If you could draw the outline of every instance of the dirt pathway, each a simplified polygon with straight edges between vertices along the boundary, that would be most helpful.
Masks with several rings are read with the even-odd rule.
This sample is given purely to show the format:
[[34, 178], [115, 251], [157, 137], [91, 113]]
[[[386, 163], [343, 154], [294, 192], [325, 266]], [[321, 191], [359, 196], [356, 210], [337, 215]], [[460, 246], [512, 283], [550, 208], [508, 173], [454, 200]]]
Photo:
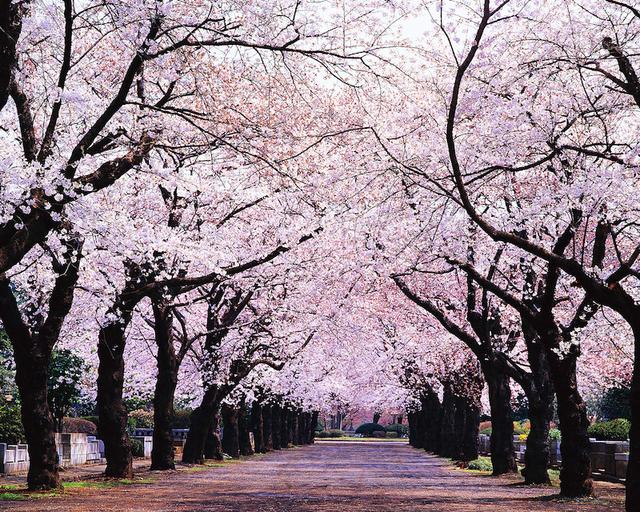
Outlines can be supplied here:
[[508, 479], [498, 479], [472, 474], [451, 468], [442, 460], [400, 443], [324, 443], [273, 453], [216, 468], [160, 474], [148, 473], [156, 481], [146, 484], [121, 486], [107, 489], [77, 489], [64, 496], [25, 501], [0, 502], [0, 509], [18, 512], [36, 512], [45, 511], [68, 512], [90, 511], [101, 512], [223, 512], [427, 512], [488, 511], [492, 512], [563, 511], [585, 512], [622, 510], [622, 486], [610, 484], [598, 484], [600, 499], [581, 503], [561, 501], [550, 497], [558, 492], [553, 488], [525, 488]]

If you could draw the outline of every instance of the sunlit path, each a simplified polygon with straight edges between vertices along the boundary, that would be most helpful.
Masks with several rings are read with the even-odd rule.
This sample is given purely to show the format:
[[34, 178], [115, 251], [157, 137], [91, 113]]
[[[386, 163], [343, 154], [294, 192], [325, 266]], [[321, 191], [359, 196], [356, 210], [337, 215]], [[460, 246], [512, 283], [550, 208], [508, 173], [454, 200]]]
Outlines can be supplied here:
[[52, 511], [128, 511], [132, 512], [187, 511], [333, 512], [342, 511], [414, 512], [419, 511], [547, 511], [592, 511], [621, 510], [622, 487], [602, 483], [598, 489], [601, 499], [591, 502], [558, 502], [544, 497], [558, 493], [554, 488], [525, 488], [507, 480], [474, 475], [453, 469], [444, 461], [401, 443], [364, 443], [320, 442], [314, 445], [266, 455], [262, 457], [207, 470], [157, 475], [155, 483], [106, 489], [81, 489], [76, 495], [25, 502], [0, 502], [0, 509], [25, 512]]

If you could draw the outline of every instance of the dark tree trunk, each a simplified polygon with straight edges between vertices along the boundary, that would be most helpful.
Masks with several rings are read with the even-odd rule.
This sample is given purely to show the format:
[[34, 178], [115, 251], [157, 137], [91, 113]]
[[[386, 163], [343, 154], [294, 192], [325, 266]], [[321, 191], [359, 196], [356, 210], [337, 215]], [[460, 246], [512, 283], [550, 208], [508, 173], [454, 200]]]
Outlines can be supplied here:
[[466, 429], [467, 415], [467, 403], [464, 397], [456, 396], [454, 399], [455, 408], [454, 417], [454, 434], [457, 441], [452, 452], [453, 453], [452, 458], [459, 461], [464, 461], [464, 457], [463, 453], [464, 449], [464, 437]]
[[47, 389], [48, 369], [50, 356], [39, 351], [32, 352], [28, 355], [19, 350], [14, 352], [16, 364], [16, 382], [21, 396], [21, 417], [28, 446], [30, 462], [27, 480], [28, 488], [32, 490], [46, 490], [61, 487], [58, 469], [58, 458], [55, 441], [55, 425], [47, 401]]
[[280, 434], [280, 445], [282, 449], [288, 448], [290, 444], [288, 412], [283, 406], [280, 410], [280, 427], [281, 425]]
[[419, 410], [416, 413], [416, 423], [415, 430], [416, 434], [415, 439], [415, 447], [421, 449], [425, 449], [425, 436], [427, 423], [426, 420], [426, 411], [424, 410], [425, 402], [424, 398], [421, 398], [420, 402], [421, 406]]
[[[190, 425], [184, 447], [183, 453], [182, 462], [190, 464], [200, 464], [204, 462], [205, 454], [205, 444], [213, 445], [217, 442], [211, 439], [212, 436], [217, 436], [217, 424], [212, 431], [213, 422], [218, 417], [218, 404], [217, 399], [218, 391], [217, 387], [213, 386], [206, 390], [199, 406], [194, 409], [190, 417]], [[215, 449], [212, 448], [211, 452], [215, 454]]]
[[425, 408], [423, 413], [424, 419], [424, 449], [432, 453], [439, 453], [441, 410], [441, 406], [438, 395], [431, 391], [427, 393], [424, 403]]
[[291, 421], [290, 428], [292, 440], [292, 445], [300, 445], [299, 430], [299, 414], [296, 410], [291, 412], [290, 421]]
[[100, 331], [99, 336], [98, 353], [99, 361], [97, 385], [97, 406], [99, 418], [99, 434], [105, 445], [105, 455], [107, 462], [105, 473], [106, 477], [123, 478], [132, 478], [133, 472], [131, 446], [127, 428], [127, 412], [123, 402], [124, 364], [123, 353], [125, 346], [125, 339], [124, 330], [129, 321], [107, 324]]
[[251, 434], [251, 420], [250, 413], [246, 405], [243, 402], [238, 412], [238, 424], [239, 436], [240, 454], [243, 456], [249, 456], [254, 454], [254, 447], [252, 446], [250, 432]]
[[316, 432], [318, 425], [319, 412], [314, 410], [311, 414], [310, 426], [309, 431], [309, 444], [313, 444], [315, 439]]
[[266, 453], [263, 433], [264, 427], [263, 420], [262, 407], [259, 402], [255, 401], [252, 405], [252, 412], [251, 417], [252, 425], [252, 429], [254, 436], [255, 453]]
[[172, 332], [172, 317], [171, 310], [154, 303], [153, 307], [154, 319], [154, 331], [157, 348], [157, 367], [158, 371], [153, 401], [154, 411], [153, 446], [151, 457], [151, 470], [168, 470], [175, 469], [172, 429], [172, 420], [174, 413], [174, 399], [178, 376], [178, 363], [173, 343]]
[[525, 467], [522, 471], [526, 484], [549, 484], [548, 466], [549, 462], [549, 424], [553, 417], [553, 404], [555, 395], [551, 380], [546, 352], [535, 334], [524, 320], [523, 329], [527, 350], [528, 359], [531, 370], [531, 381], [528, 386], [525, 382], [521, 384], [526, 394], [529, 406], [529, 417], [531, 428], [526, 442], [525, 461]]
[[225, 453], [233, 458], [239, 458], [240, 454], [238, 415], [238, 409], [229, 405], [224, 404], [222, 408], [223, 431], [222, 444], [223, 453]]
[[455, 437], [455, 397], [449, 384], [444, 385], [442, 409], [442, 416], [440, 432], [440, 448], [439, 455], [449, 458], [455, 457], [457, 441]]
[[295, 444], [295, 414], [293, 410], [287, 410], [287, 418], [286, 420], [288, 436], [287, 439], [287, 447], [291, 446]]
[[463, 431], [461, 457], [461, 461], [468, 462], [478, 458], [478, 449], [479, 443], [478, 439], [479, 433], [480, 413], [480, 409], [478, 406], [471, 404], [465, 404], [465, 422]]
[[416, 425], [418, 412], [412, 411], [408, 412], [407, 416], [409, 432], [409, 443], [413, 448], [417, 447], [417, 427]]
[[375, 412], [373, 416], [373, 423], [378, 423], [380, 419], [381, 415], [380, 413], [376, 412]]
[[485, 363], [482, 369], [488, 387], [491, 416], [491, 424], [492, 430], [490, 442], [493, 475], [499, 475], [512, 472], [518, 472], [514, 454], [513, 435], [513, 421], [511, 405], [511, 390], [508, 376]]
[[220, 407], [218, 403], [216, 403], [215, 407], [210, 419], [208, 432], [205, 440], [204, 451], [204, 458], [207, 459], [220, 461], [224, 460], [222, 446], [219, 429], [220, 423]]
[[281, 423], [282, 419], [281, 414], [281, 410], [279, 406], [273, 406], [271, 413], [271, 425], [272, 447], [275, 450], [280, 450], [282, 446], [281, 435]]
[[635, 345], [634, 348], [634, 362], [631, 389], [631, 419], [630, 442], [630, 448], [626, 479], [626, 512], [635, 512], [640, 510], [640, 319], [633, 315], [638, 321], [632, 324]]
[[[589, 496], [593, 494], [593, 483], [591, 471], [590, 446], [587, 430], [589, 423], [585, 404], [578, 390], [576, 372], [576, 356], [568, 355], [561, 359], [555, 352], [547, 353], [557, 399], [559, 420], [562, 437], [561, 447], [562, 465], [560, 473], [561, 487], [561, 495], [572, 497]], [[554, 347], [558, 341], [554, 340], [545, 345]]]
[[263, 414], [263, 438], [264, 448], [266, 452], [270, 451], [274, 449], [274, 437], [272, 427], [273, 429], [273, 417], [274, 407], [270, 405], [265, 405], [262, 410]]

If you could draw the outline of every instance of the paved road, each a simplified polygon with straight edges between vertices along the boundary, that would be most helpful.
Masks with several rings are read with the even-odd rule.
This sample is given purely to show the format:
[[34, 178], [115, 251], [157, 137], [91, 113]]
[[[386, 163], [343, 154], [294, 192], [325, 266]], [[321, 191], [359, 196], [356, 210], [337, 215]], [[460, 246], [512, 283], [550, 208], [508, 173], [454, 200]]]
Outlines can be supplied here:
[[18, 502], [0, 502], [0, 509], [18, 512], [38, 512], [42, 511], [69, 512], [89, 511], [96, 512], [158, 512], [417, 512], [488, 511], [492, 512], [563, 511], [577, 511], [584, 512], [622, 510], [620, 485], [600, 484], [601, 499], [580, 503], [560, 501], [551, 497], [558, 489], [540, 487], [524, 488], [511, 479], [499, 479], [471, 474], [452, 468], [440, 459], [400, 443], [323, 443], [274, 453], [200, 471], [183, 471], [155, 475], [156, 481], [150, 484], [130, 485], [107, 489], [80, 489], [67, 496]]

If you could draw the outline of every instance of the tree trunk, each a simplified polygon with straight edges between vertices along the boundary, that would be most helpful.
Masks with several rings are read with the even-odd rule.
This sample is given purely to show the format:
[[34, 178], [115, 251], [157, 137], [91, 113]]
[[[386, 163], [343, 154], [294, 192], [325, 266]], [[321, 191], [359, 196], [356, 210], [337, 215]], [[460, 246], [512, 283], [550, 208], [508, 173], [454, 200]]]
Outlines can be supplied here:
[[549, 370], [549, 365], [544, 348], [538, 339], [535, 333], [531, 331], [527, 324], [523, 320], [523, 329], [527, 350], [528, 359], [531, 370], [531, 382], [527, 385], [522, 385], [528, 400], [529, 408], [530, 432], [527, 438], [525, 456], [525, 467], [522, 471], [526, 484], [549, 484], [548, 466], [549, 462], [549, 424], [553, 417], [553, 404], [555, 396]]
[[412, 411], [408, 412], [407, 416], [409, 432], [409, 445], [415, 448], [417, 444], [417, 427], [416, 429], [417, 416], [418, 412]]
[[125, 345], [124, 331], [129, 321], [124, 321], [116, 323], [111, 323], [101, 328], [99, 335], [98, 353], [99, 361], [97, 385], [97, 406], [99, 418], [99, 434], [105, 446], [105, 456], [108, 461], [104, 476], [116, 478], [131, 478], [133, 474], [131, 447], [129, 436], [127, 430], [127, 412], [122, 399], [124, 378], [124, 364], [123, 353]]
[[513, 422], [511, 406], [511, 390], [508, 376], [502, 372], [496, 370], [485, 363], [482, 368], [489, 392], [492, 430], [490, 442], [492, 466], [494, 476], [517, 471], [517, 466], [514, 455], [513, 434]]
[[251, 422], [250, 413], [245, 403], [242, 403], [238, 413], [238, 424], [239, 436], [240, 454], [243, 456], [249, 456], [254, 454], [254, 447], [252, 446], [250, 434], [251, 432]]
[[280, 450], [282, 446], [281, 435], [281, 421], [282, 419], [281, 414], [281, 410], [279, 406], [273, 406], [271, 413], [271, 427], [272, 449], [276, 450]]
[[292, 442], [293, 445], [300, 445], [299, 432], [299, 415], [297, 411], [291, 411], [290, 416], [290, 427]]
[[442, 418], [440, 432], [440, 448], [439, 455], [449, 458], [455, 457], [457, 441], [455, 437], [455, 398], [450, 385], [446, 384], [444, 388], [442, 408]]
[[172, 429], [172, 420], [174, 413], [174, 399], [178, 376], [178, 363], [173, 343], [172, 332], [172, 315], [170, 310], [154, 303], [153, 307], [154, 317], [154, 331], [157, 348], [157, 377], [153, 401], [154, 409], [153, 447], [151, 457], [151, 470], [170, 470], [175, 469]]
[[454, 446], [452, 458], [458, 461], [464, 461], [464, 457], [463, 453], [464, 447], [464, 437], [466, 429], [467, 416], [467, 403], [464, 397], [456, 396], [454, 399], [455, 408], [454, 417], [454, 433], [456, 441], [457, 441]]
[[288, 419], [288, 411], [284, 407], [280, 407], [280, 427], [281, 425], [280, 434], [280, 445], [282, 449], [288, 448], [290, 444], [289, 430]]
[[252, 405], [251, 422], [252, 420], [252, 429], [254, 436], [255, 453], [264, 453], [266, 452], [263, 433], [264, 428], [263, 421], [262, 407], [258, 401], [255, 401]]
[[463, 431], [463, 440], [461, 454], [461, 461], [468, 462], [478, 458], [479, 437], [480, 409], [478, 406], [471, 404], [465, 404], [465, 421]]
[[182, 462], [190, 464], [200, 464], [204, 462], [205, 454], [205, 446], [209, 439], [209, 444], [215, 444], [215, 440], [211, 441], [211, 436], [215, 435], [212, 430], [212, 424], [218, 412], [216, 409], [217, 405], [216, 399], [218, 392], [217, 387], [213, 386], [207, 389], [204, 394], [200, 405], [193, 410], [190, 417], [190, 425], [184, 447], [183, 453]]
[[30, 461], [27, 482], [29, 490], [47, 490], [57, 488], [61, 486], [58, 470], [58, 458], [54, 436], [55, 428], [54, 421], [47, 402], [47, 387], [49, 356], [40, 352], [27, 354], [23, 350], [13, 351], [16, 363], [16, 382], [21, 396], [21, 417], [27, 442]]
[[640, 320], [632, 325], [635, 345], [634, 348], [634, 362], [631, 389], [631, 419], [630, 442], [630, 448], [626, 479], [626, 512], [635, 512], [640, 510]]
[[263, 414], [263, 440], [265, 452], [272, 451], [274, 448], [273, 423], [273, 417], [274, 407], [270, 405], [265, 405], [262, 410]]
[[441, 405], [438, 396], [433, 391], [429, 391], [426, 396], [424, 403], [425, 408], [423, 412], [424, 421], [424, 436], [423, 441], [425, 450], [432, 453], [438, 453], [439, 450], [441, 412]]
[[313, 444], [315, 439], [316, 431], [318, 424], [319, 411], [313, 411], [311, 414], [310, 431], [309, 444]]
[[223, 431], [222, 444], [223, 453], [225, 453], [233, 458], [240, 458], [240, 456], [238, 413], [238, 409], [229, 405], [225, 404], [222, 408]]
[[220, 407], [218, 403], [216, 403], [209, 422], [209, 429], [205, 440], [204, 451], [204, 458], [207, 459], [220, 461], [224, 460], [219, 428], [220, 424]]

